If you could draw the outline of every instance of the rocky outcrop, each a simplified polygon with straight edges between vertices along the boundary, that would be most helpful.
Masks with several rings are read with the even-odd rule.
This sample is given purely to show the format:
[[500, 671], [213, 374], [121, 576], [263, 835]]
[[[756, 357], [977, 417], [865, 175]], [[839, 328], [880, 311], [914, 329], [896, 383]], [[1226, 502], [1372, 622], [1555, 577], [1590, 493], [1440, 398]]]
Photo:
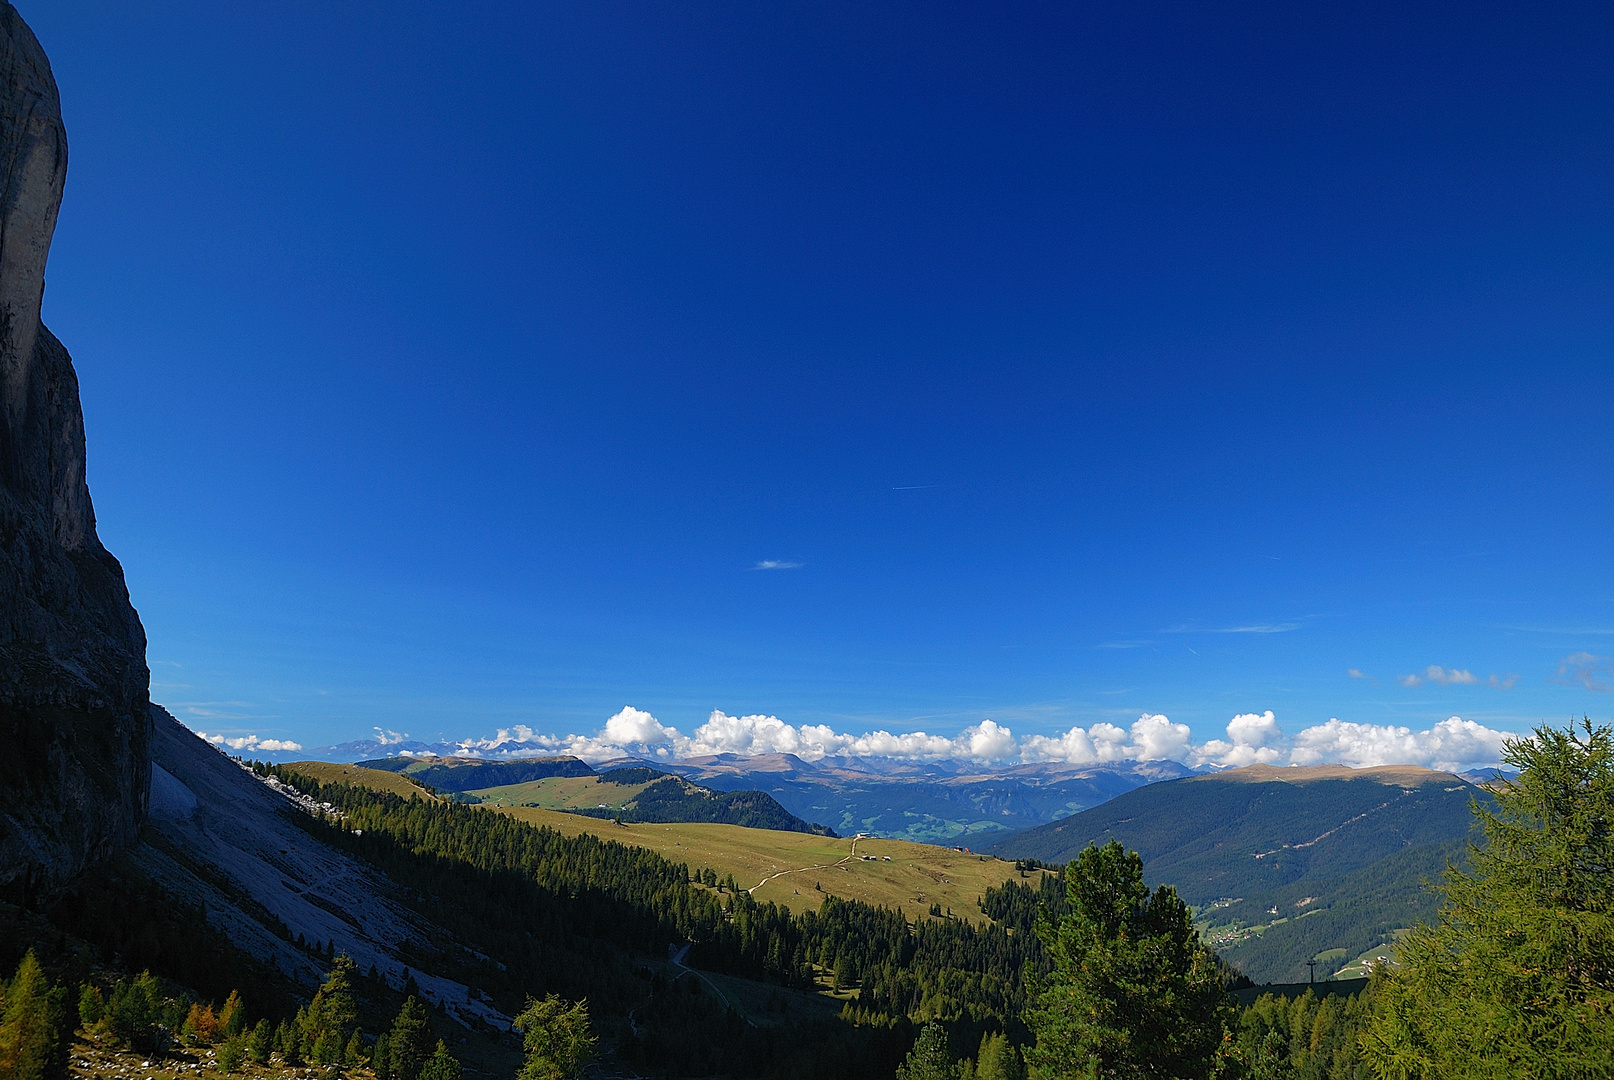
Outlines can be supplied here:
[[0, 372], [0, 894], [20, 899], [49, 891], [88, 865], [132, 842], [146, 814], [151, 771], [151, 725], [144, 631], [130, 602], [121, 567], [97, 537], [85, 470], [85, 435], [75, 372], [66, 349], [40, 322], [44, 272], [66, 174], [67, 146], [56, 88], [46, 55], [11, 4], [0, 4]]

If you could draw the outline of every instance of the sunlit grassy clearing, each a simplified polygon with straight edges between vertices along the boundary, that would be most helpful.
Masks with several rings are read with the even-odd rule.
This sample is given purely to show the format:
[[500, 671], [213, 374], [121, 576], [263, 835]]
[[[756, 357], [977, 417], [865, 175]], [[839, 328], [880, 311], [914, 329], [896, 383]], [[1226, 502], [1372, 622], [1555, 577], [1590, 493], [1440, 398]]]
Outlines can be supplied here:
[[[772, 901], [798, 911], [818, 908], [825, 894], [896, 908], [911, 918], [925, 916], [933, 903], [962, 917], [981, 920], [977, 900], [986, 889], [1018, 876], [1013, 864], [998, 859], [899, 840], [868, 838], [856, 840], [857, 858], [852, 858], [853, 840], [715, 824], [623, 824], [538, 808], [518, 807], [498, 811], [572, 836], [587, 833], [626, 844], [648, 848], [696, 870], [710, 866], [721, 878], [730, 874], [759, 900]], [[1035, 870], [1027, 883], [1035, 884]]]
[[302, 761], [288, 764], [286, 768], [312, 777], [325, 783], [343, 783], [357, 785], [373, 790], [396, 794], [404, 797], [417, 796], [431, 800], [435, 798], [419, 785], [406, 779], [401, 774], [355, 766], [313, 761]]
[[472, 791], [485, 805], [507, 807], [529, 805], [552, 809], [574, 809], [619, 808], [648, 787], [648, 783], [624, 785], [601, 782], [597, 777], [550, 777], [532, 781]]

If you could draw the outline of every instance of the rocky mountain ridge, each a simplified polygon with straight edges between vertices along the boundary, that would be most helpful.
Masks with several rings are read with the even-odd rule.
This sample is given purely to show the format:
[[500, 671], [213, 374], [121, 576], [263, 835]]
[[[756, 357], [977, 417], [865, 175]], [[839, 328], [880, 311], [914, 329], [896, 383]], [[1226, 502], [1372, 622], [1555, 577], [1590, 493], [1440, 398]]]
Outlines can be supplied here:
[[0, 3], [0, 354], [0, 739], [6, 751], [0, 758], [0, 895], [15, 899], [47, 894], [92, 864], [132, 844], [146, 815], [150, 770], [149, 675], [144, 631], [130, 601], [121, 566], [99, 541], [87, 482], [84, 422], [72, 358], [41, 321], [45, 268], [67, 172], [67, 144], [56, 85], [46, 55], [14, 7]]

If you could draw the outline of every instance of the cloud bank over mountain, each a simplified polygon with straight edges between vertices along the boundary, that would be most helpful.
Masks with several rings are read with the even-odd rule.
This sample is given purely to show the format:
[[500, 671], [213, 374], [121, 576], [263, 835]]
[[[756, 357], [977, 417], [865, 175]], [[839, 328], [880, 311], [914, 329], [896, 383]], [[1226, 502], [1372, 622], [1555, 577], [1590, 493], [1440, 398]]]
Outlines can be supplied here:
[[1407, 727], [1346, 722], [1335, 719], [1286, 736], [1272, 711], [1235, 715], [1226, 726], [1226, 738], [1194, 743], [1189, 727], [1158, 714], [1143, 714], [1126, 729], [1104, 721], [1055, 735], [1015, 736], [1009, 728], [987, 719], [951, 737], [920, 732], [896, 733], [880, 730], [856, 734], [837, 732], [827, 725], [791, 725], [772, 715], [731, 716], [718, 709], [688, 736], [643, 710], [626, 705], [594, 735], [540, 733], [524, 725], [500, 730], [490, 738], [464, 740], [447, 749], [466, 756], [499, 757], [547, 752], [571, 754], [591, 762], [627, 756], [671, 761], [716, 754], [754, 755], [788, 752], [809, 761], [831, 756], [873, 757], [933, 761], [973, 762], [983, 766], [1052, 761], [1080, 764], [1172, 760], [1194, 767], [1234, 767], [1258, 763], [1302, 765], [1336, 763], [1359, 767], [1388, 764], [1416, 764], [1449, 771], [1498, 764], [1504, 742], [1515, 735], [1454, 716], [1422, 731]]

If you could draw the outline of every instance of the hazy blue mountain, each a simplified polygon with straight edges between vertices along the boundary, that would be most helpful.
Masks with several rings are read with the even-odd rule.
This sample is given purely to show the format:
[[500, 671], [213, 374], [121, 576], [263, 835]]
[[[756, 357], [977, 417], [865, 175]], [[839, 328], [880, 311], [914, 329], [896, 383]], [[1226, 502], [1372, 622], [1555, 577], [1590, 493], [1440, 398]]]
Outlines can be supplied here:
[[989, 771], [977, 763], [927, 762], [872, 758], [825, 758], [811, 763], [788, 753], [753, 756], [720, 755], [657, 766], [721, 790], [756, 789], [766, 792], [797, 817], [828, 823], [843, 834], [859, 832], [951, 845], [978, 845], [1000, 835], [1038, 825], [1105, 802], [1147, 783], [1189, 775], [1190, 770], [1176, 762], [1120, 763], [1099, 766], [1046, 763], [1007, 766]]
[[570, 755], [505, 761], [487, 761], [471, 758], [437, 757], [393, 757], [367, 760], [357, 763], [364, 767], [402, 773], [438, 791], [465, 792], [559, 776], [590, 776], [595, 770], [579, 759]]

